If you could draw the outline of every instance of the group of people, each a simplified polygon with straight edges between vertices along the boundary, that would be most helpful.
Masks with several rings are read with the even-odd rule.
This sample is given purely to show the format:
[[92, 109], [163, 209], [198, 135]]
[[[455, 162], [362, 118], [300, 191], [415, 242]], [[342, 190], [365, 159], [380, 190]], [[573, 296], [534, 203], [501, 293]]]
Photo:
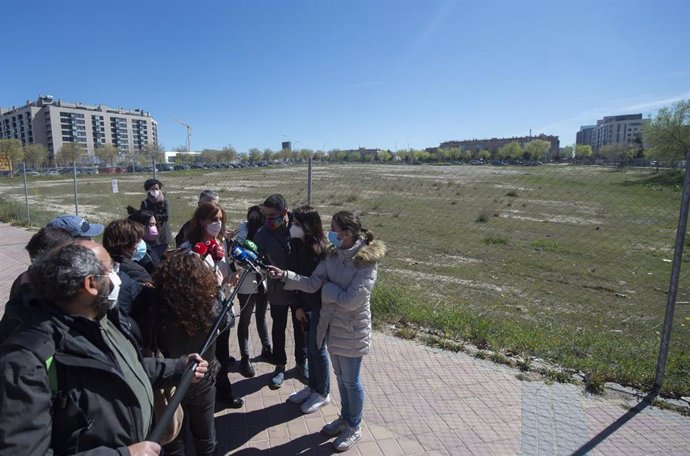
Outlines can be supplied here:
[[[235, 319], [240, 356], [238, 370], [245, 378], [257, 375], [250, 356], [249, 327], [253, 314], [262, 348], [258, 358], [276, 365], [268, 387], [278, 389], [285, 381], [287, 357], [285, 344], [289, 312], [294, 332], [296, 369], [307, 385], [287, 398], [305, 413], [315, 412], [330, 402], [330, 372], [332, 363], [341, 399], [341, 416], [321, 430], [334, 438], [334, 449], [345, 452], [359, 441], [364, 399], [360, 373], [362, 361], [371, 344], [370, 296], [376, 279], [378, 264], [385, 254], [385, 245], [364, 228], [354, 212], [341, 211], [333, 215], [327, 235], [317, 210], [307, 205], [290, 210], [283, 195], [274, 194], [247, 210], [246, 220], [235, 229], [228, 226], [227, 214], [213, 190], [202, 191], [192, 218], [172, 236], [169, 205], [160, 180], [148, 179], [144, 186], [147, 196], [138, 209], [127, 207], [128, 216], [102, 226], [76, 216], [59, 216], [33, 236], [27, 246], [32, 266], [15, 280], [0, 326], [0, 454], [97, 453], [110, 449], [125, 454], [159, 454], [161, 446], [146, 439], [158, 416], [153, 399], [161, 390], [175, 385], [188, 365], [196, 366], [192, 384], [181, 399], [186, 429], [162, 443], [165, 454], [184, 454], [185, 436], [191, 436], [197, 455], [212, 455], [217, 450], [213, 411], [218, 401], [231, 408], [241, 408], [244, 400], [234, 395], [227, 371], [234, 359], [229, 352], [229, 338]], [[242, 245], [264, 260], [262, 268], [232, 260], [231, 245]], [[230, 299], [236, 296], [239, 310], [235, 316]], [[266, 313], [269, 309], [272, 322], [269, 335]], [[102, 245], [91, 239], [102, 234]]]

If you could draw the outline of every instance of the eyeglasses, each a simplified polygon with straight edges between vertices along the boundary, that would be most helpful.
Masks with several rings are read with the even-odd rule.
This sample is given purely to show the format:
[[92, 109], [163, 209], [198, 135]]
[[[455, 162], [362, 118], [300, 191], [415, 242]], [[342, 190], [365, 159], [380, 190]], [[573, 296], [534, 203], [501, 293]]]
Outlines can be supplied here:
[[118, 274], [120, 269], [120, 263], [118, 262], [114, 262], [113, 261], [111, 270], [109, 271], [105, 274], [93, 274], [90, 276], [99, 277], [104, 277], [108, 276], [111, 272]]

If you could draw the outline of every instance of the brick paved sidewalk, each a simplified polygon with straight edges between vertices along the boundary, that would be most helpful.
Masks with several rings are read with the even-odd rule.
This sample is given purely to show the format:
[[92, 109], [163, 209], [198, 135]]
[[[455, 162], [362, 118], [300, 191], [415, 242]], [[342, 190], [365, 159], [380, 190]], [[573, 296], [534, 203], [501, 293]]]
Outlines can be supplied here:
[[[465, 355], [441, 351], [375, 332], [372, 353], [363, 362], [363, 382], [366, 394], [363, 436], [359, 444], [346, 454], [377, 455], [568, 455], [572, 454], [615, 455], [690, 455], [690, 418], [633, 401], [586, 395], [580, 386], [519, 381], [513, 369]], [[257, 376], [247, 380], [236, 372], [229, 373], [235, 391], [245, 399], [244, 408], [236, 410], [218, 410], [216, 420], [219, 442], [219, 454], [260, 455], [332, 454], [331, 439], [318, 432], [324, 424], [337, 417], [339, 401], [334, 375], [330, 391], [335, 401], [312, 415], [302, 415], [297, 406], [285, 401], [289, 394], [303, 387], [290, 369], [283, 387], [275, 391], [268, 388], [273, 366], [256, 361]], [[0, 223], [0, 294], [0, 311], [4, 306], [11, 282], [28, 264], [28, 256], [23, 247], [33, 233]], [[250, 329], [251, 348], [257, 356], [260, 349], [254, 325]], [[293, 367], [291, 327], [288, 331], [288, 368]], [[238, 355], [235, 329], [231, 334], [231, 354]]]

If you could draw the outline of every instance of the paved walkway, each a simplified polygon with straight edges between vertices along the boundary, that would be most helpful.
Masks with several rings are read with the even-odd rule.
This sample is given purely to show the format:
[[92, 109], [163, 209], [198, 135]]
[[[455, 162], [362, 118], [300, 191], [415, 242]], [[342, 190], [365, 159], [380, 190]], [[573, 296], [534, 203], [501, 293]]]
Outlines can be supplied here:
[[[362, 441], [346, 454], [377, 455], [551, 455], [589, 454], [610, 456], [625, 455], [690, 455], [690, 418], [632, 400], [612, 399], [584, 394], [580, 386], [519, 381], [516, 370], [462, 354], [449, 353], [376, 332], [371, 354], [364, 359], [363, 378], [366, 396]], [[257, 377], [246, 379], [234, 371], [229, 374], [235, 390], [245, 398], [245, 406], [238, 410], [219, 410], [216, 419], [219, 441], [219, 454], [262, 455], [332, 454], [331, 440], [319, 433], [320, 428], [338, 415], [338, 395], [334, 377], [332, 383], [333, 403], [312, 415], [302, 415], [296, 406], [285, 401], [288, 395], [303, 386], [290, 370], [284, 386], [276, 392], [268, 388], [273, 365], [256, 362]], [[28, 265], [28, 257], [23, 247], [32, 233], [0, 223], [0, 302], [4, 303], [11, 281]], [[253, 354], [261, 351], [253, 326], [250, 330]], [[238, 354], [234, 329], [231, 339], [231, 353]]]

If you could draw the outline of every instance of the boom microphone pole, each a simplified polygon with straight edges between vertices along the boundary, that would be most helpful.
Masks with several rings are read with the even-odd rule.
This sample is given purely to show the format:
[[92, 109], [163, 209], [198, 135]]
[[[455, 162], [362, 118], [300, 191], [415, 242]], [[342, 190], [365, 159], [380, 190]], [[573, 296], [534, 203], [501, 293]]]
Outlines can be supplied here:
[[[176, 389], [168, 404], [164, 410], [160, 418], [146, 440], [159, 443], [164, 433], [178, 406], [181, 402], [192, 381], [195, 370], [198, 366], [199, 362], [195, 360], [188, 364]], [[238, 282], [230, 296], [222, 301], [222, 310], [216, 319], [215, 323], [202, 347], [198, 352], [201, 356], [211, 345], [217, 337], [218, 332], [229, 311], [241, 285], [251, 270], [252, 271], [259, 274], [260, 272], [256, 265], [250, 259], [236, 258], [249, 266], [243, 270]], [[239, 253], [246, 253], [245, 250]]]

